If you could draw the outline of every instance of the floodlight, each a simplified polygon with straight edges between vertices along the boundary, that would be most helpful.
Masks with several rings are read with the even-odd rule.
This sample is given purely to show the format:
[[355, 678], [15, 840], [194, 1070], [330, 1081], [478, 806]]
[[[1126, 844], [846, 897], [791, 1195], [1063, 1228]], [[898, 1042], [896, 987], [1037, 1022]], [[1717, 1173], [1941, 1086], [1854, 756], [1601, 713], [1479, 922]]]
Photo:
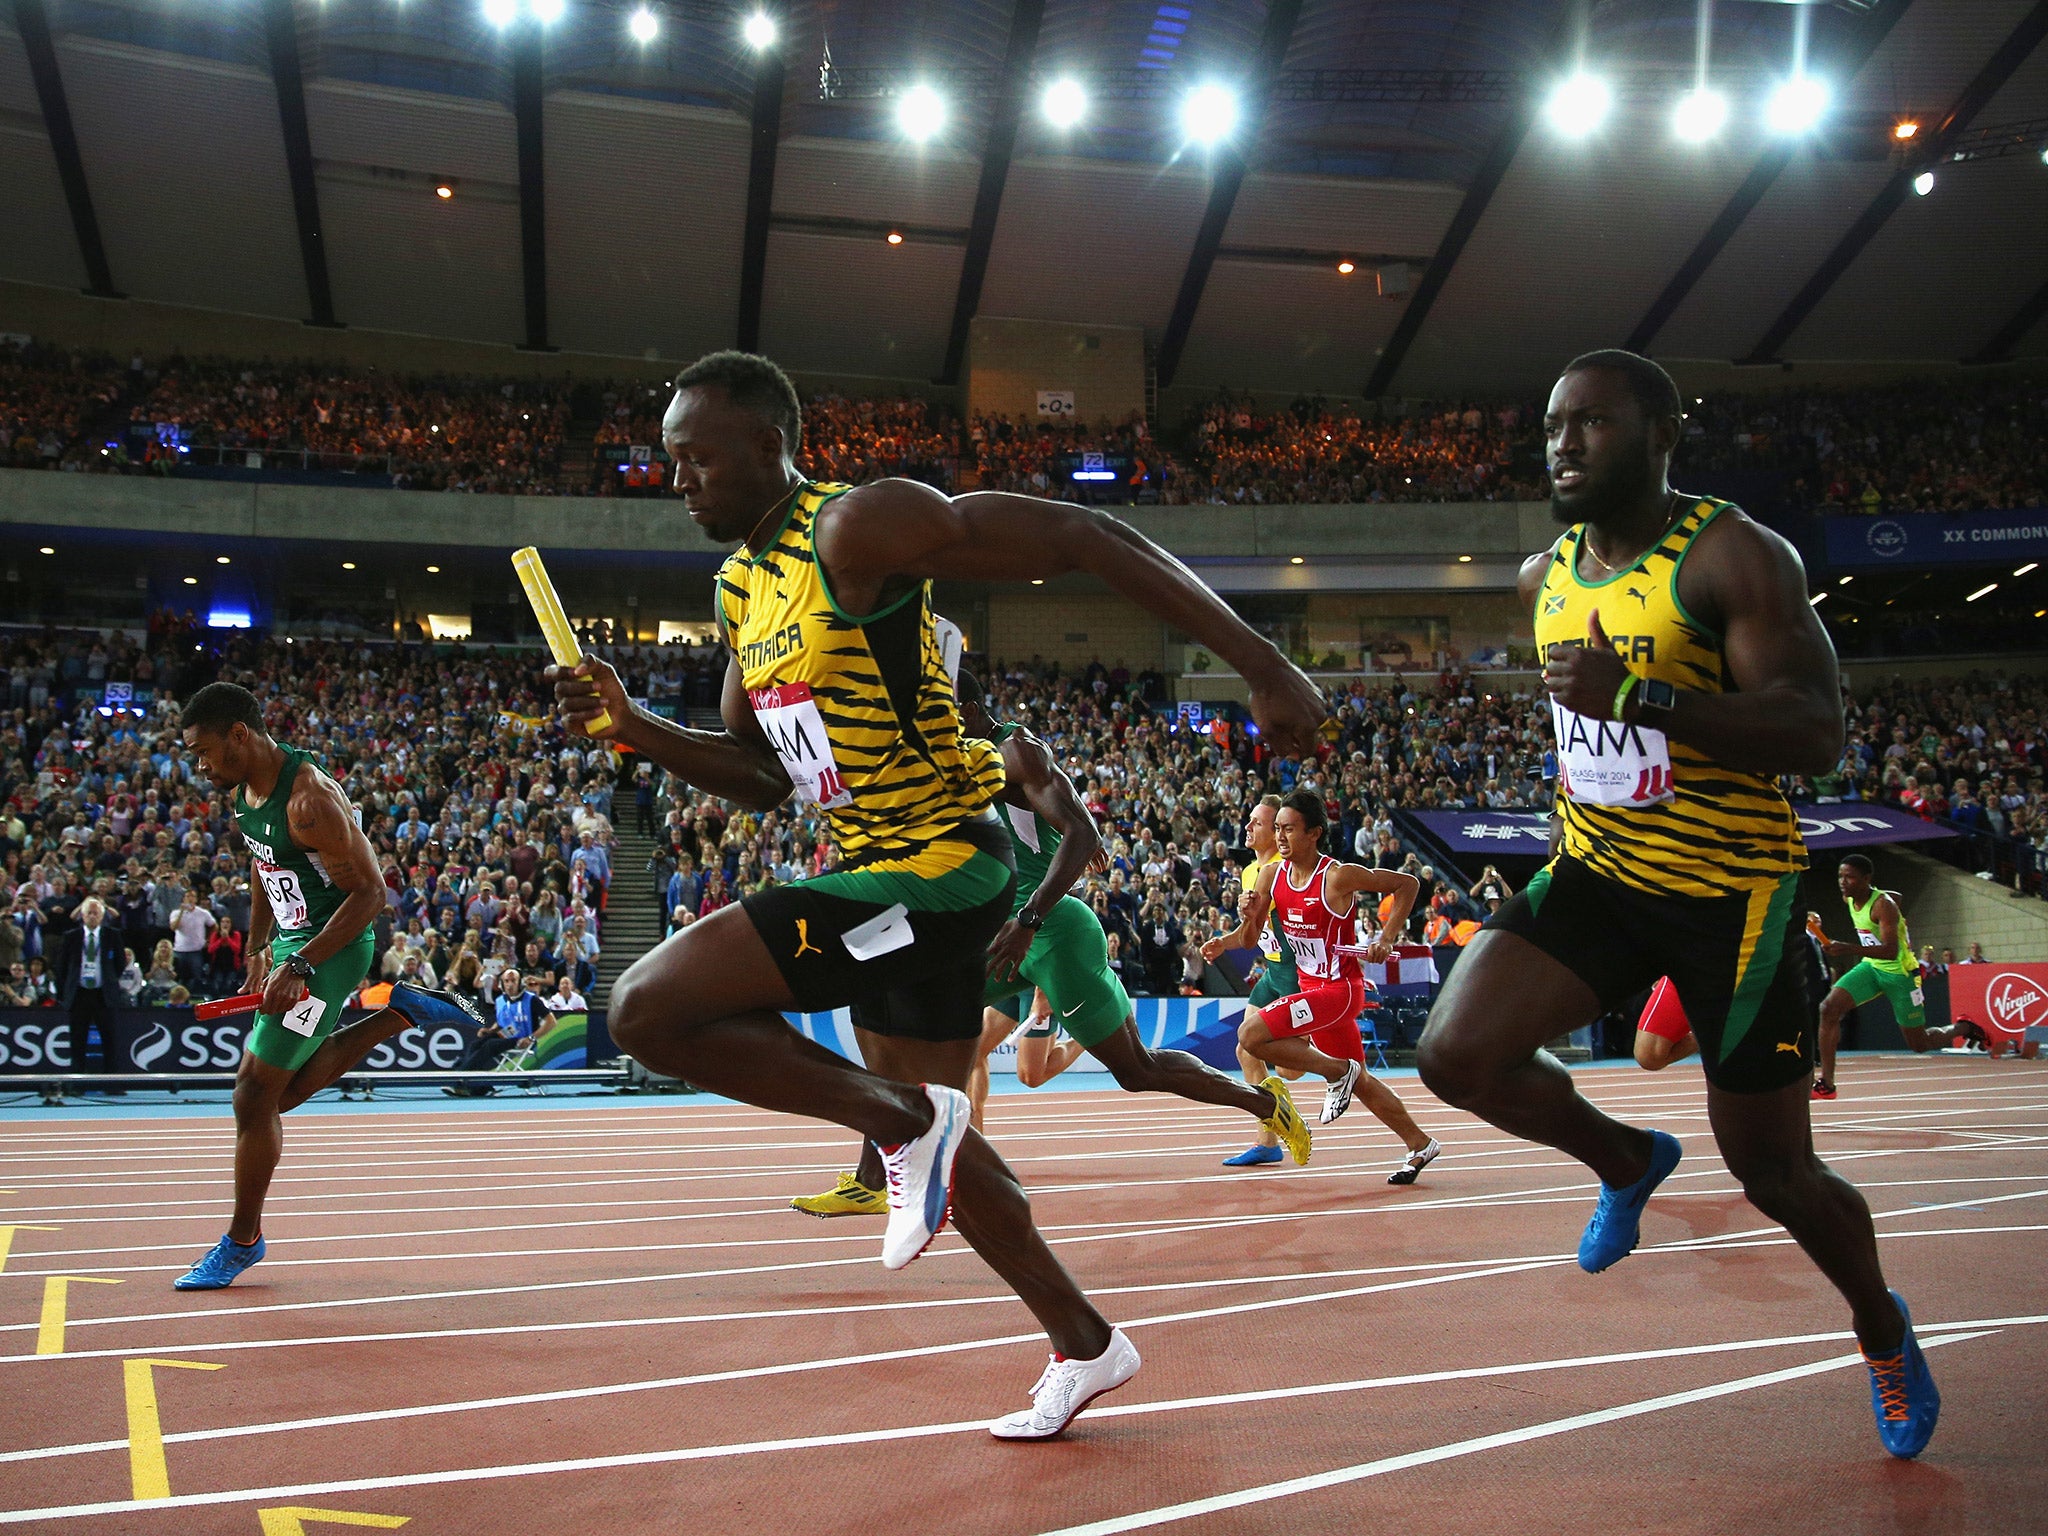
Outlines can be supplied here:
[[1904, 119], [1895, 124], [1893, 134], [1895, 140], [1902, 141], [1909, 140], [1916, 136], [1919, 131], [1920, 126], [1917, 121], [1910, 119]]
[[1830, 93], [1826, 85], [1813, 77], [1801, 74], [1783, 80], [1770, 95], [1766, 110], [1767, 125], [1775, 132], [1787, 135], [1804, 134], [1816, 126], [1829, 105]]
[[1673, 114], [1673, 128], [1677, 137], [1687, 142], [1698, 143], [1713, 139], [1723, 130], [1729, 114], [1729, 106], [1725, 95], [1700, 85], [1679, 98]]
[[924, 143], [936, 136], [946, 123], [947, 111], [943, 98], [929, 85], [920, 83], [913, 86], [899, 98], [896, 110], [897, 126], [903, 135], [914, 142]]
[[1069, 129], [1078, 125], [1086, 115], [1087, 103], [1086, 95], [1079, 82], [1071, 78], [1061, 78], [1051, 83], [1044, 92], [1042, 100], [1042, 112], [1047, 121], [1056, 128]]
[[629, 19], [628, 28], [630, 35], [638, 42], [644, 44], [651, 42], [659, 33], [659, 22], [653, 12], [643, 5], [633, 11]]
[[482, 0], [482, 13], [486, 21], [494, 27], [501, 29], [509, 26], [517, 18], [517, 0]]
[[534, 20], [544, 26], [550, 25], [562, 18], [565, 10], [565, 0], [529, 0], [529, 10]]
[[1228, 137], [1235, 129], [1239, 121], [1240, 105], [1236, 93], [1225, 86], [1211, 83], [1198, 86], [1184, 98], [1181, 115], [1183, 131], [1189, 140], [1206, 145], [1213, 145]]
[[1583, 137], [1594, 131], [1607, 116], [1613, 105], [1613, 92], [1607, 81], [1581, 70], [1560, 82], [1552, 91], [1545, 105], [1544, 113], [1554, 130], [1568, 137]]
[[1913, 191], [1920, 196], [1927, 196], [1935, 187], [1935, 177], [1933, 171], [1924, 171], [1915, 177], [1912, 183]]
[[758, 51], [766, 50], [774, 45], [778, 36], [778, 27], [773, 18], [766, 13], [757, 11], [748, 17], [743, 27], [743, 38], [750, 47]]

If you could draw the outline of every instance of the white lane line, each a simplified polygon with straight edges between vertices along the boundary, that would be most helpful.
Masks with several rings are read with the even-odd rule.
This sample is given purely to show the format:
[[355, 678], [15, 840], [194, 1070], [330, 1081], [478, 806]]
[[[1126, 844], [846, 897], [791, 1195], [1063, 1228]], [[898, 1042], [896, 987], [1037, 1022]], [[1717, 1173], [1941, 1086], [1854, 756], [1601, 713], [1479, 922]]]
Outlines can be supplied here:
[[[1832, 1372], [1863, 1363], [1860, 1352], [1647, 1399], [1341, 1468], [1107, 1519], [1061, 1528], [1045, 1536], [1112, 1536], [1310, 1492], [1561, 1435]], [[1955, 1334], [1925, 1341], [1922, 1348], [1929, 1349], [1996, 1335], [1997, 1330]]]
[[[0, 1525], [64, 1519], [401, 1488], [498, 1481], [546, 1475], [725, 1459], [746, 1455], [924, 1438], [986, 1430], [984, 1420], [972, 1420], [835, 1434], [550, 1461], [212, 1492], [145, 1501], [121, 1500], [0, 1512]], [[1261, 1501], [1506, 1446], [1838, 1370], [1862, 1362], [1858, 1353], [1527, 1427], [1252, 1490], [1123, 1517], [1129, 1524], [1102, 1523], [1071, 1528], [1054, 1536], [1097, 1536]], [[1233, 1399], [1206, 1398], [1096, 1409], [1093, 1416], [1105, 1418], [1209, 1408]], [[1997, 1330], [1952, 1333], [1923, 1341], [1926, 1350], [1994, 1335]]]
[[[782, 1319], [797, 1316], [906, 1311], [1012, 1303], [1016, 1298], [1006, 1292], [980, 1296], [723, 1313], [590, 1319], [552, 1323], [432, 1329], [209, 1342], [184, 1341], [65, 1352], [62, 1356], [32, 1354], [0, 1355], [0, 1365], [126, 1357], [139, 1354], [242, 1352], [330, 1345], [519, 1336], [692, 1325], [708, 1322]], [[1090, 1293], [1099, 1297], [1195, 1289], [1213, 1291], [1236, 1285], [1309, 1283], [1354, 1276], [1503, 1266], [1496, 1272], [1509, 1274], [1576, 1263], [1575, 1253], [1480, 1260], [1451, 1260], [1432, 1263], [1103, 1288]], [[1706, 1254], [1794, 1244], [1793, 1238], [1767, 1230], [1641, 1246], [1636, 1254]], [[1877, 1231], [1879, 1241], [1962, 1235], [2025, 1235], [2048, 1231], [2048, 1225], [1986, 1225]], [[838, 1267], [867, 1261], [842, 1259], [705, 1273], [777, 1273], [784, 1270]], [[255, 1313], [351, 1305], [350, 1301], [220, 1310], [224, 1313]], [[134, 1318], [84, 1320], [92, 1322], [182, 1320], [185, 1314], [161, 1313]], [[1297, 1299], [1282, 1299], [1236, 1309], [1295, 1304]], [[1298, 1298], [1313, 1300], [1355, 1294], [1347, 1290]], [[576, 1288], [608, 1282], [565, 1282], [556, 1288]], [[514, 1294], [551, 1287], [504, 1287]], [[651, 1279], [685, 1279], [693, 1277], [669, 1275]]]
[[[1224, 1406], [1463, 1380], [1480, 1380], [1585, 1368], [1853, 1340], [1851, 1331], [1833, 1331], [1419, 1372], [1335, 1382], [1253, 1390], [1149, 1404], [1127, 1404], [1095, 1413], [1142, 1414], [1206, 1406]], [[171, 1433], [162, 1437], [167, 1444], [239, 1439], [371, 1423], [449, 1415], [666, 1390], [724, 1377], [685, 1376], [573, 1388]], [[126, 1438], [0, 1452], [0, 1463], [53, 1459], [127, 1449]], [[1994, 1329], [2048, 1322], [2048, 1314], [1919, 1324], [1916, 1332], [1930, 1336], [1966, 1329]]]

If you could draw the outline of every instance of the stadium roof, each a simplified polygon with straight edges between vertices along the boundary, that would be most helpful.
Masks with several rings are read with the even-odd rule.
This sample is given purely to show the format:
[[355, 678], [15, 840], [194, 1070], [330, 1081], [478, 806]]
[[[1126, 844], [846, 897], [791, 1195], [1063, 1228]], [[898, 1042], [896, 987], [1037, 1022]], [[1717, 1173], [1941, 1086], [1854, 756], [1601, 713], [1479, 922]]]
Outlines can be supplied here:
[[[833, 0], [769, 7], [780, 37], [759, 52], [742, 37], [748, 9], [702, 0], [20, 0], [0, 38], [0, 278], [379, 329], [664, 359], [749, 340], [798, 369], [912, 378], [954, 377], [973, 313], [1142, 326], [1158, 350], [1162, 383], [1427, 395], [1522, 384], [1586, 347], [1631, 342], [1670, 358], [1960, 361], [2048, 351], [2047, 0], [1714, 0], [1706, 81], [1728, 97], [1728, 126], [1708, 143], [1680, 143], [1669, 127], [1673, 103], [1696, 82], [1699, 0]], [[1765, 125], [1767, 96], [1794, 68], [1795, 46], [1833, 97], [1815, 128], [1789, 137]], [[1612, 83], [1613, 112], [1584, 138], [1561, 133], [1546, 112], [1550, 90], [1579, 67]], [[1180, 110], [1203, 83], [1237, 93], [1238, 129], [1210, 148], [1190, 141]], [[918, 85], [940, 98], [946, 121], [925, 143], [906, 139], [897, 110]], [[1081, 87], [1088, 115], [1068, 130], [1044, 121], [1039, 93], [1063, 76]]]

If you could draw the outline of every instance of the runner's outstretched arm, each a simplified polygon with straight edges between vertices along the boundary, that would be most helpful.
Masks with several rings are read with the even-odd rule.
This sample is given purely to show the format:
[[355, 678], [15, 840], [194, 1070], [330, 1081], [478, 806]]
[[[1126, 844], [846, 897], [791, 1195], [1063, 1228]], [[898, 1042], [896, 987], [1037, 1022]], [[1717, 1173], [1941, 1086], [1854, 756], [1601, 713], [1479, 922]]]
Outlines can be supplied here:
[[1126, 524], [1098, 509], [1004, 493], [971, 493], [954, 499], [920, 482], [892, 478], [863, 485], [837, 498], [818, 515], [817, 555], [831, 570], [840, 601], [856, 612], [872, 611], [909, 581], [927, 578], [1022, 582], [1080, 571], [1095, 575], [1121, 595], [1208, 646], [1250, 684], [1250, 708], [1266, 737], [1279, 750], [1309, 752], [1327, 711], [1320, 690], [1264, 637], [1255, 632], [1185, 565]]
[[1009, 787], [1021, 793], [1032, 811], [1062, 835], [1044, 878], [1017, 915], [1008, 919], [988, 948], [988, 971], [998, 982], [1014, 977], [1036, 937], [1037, 924], [1021, 921], [1027, 911], [1041, 922], [1051, 909], [1104, 854], [1099, 829], [1067, 777], [1061, 772], [1044, 743], [1019, 731], [1002, 743], [1001, 750]]
[[[603, 659], [588, 655], [573, 668], [550, 666], [542, 675], [554, 688], [558, 709], [575, 734], [623, 743], [692, 786], [755, 811], [773, 809], [789, 797], [793, 785], [762, 731], [747, 699], [736, 657], [729, 662], [720, 701], [725, 730], [713, 732], [676, 725], [637, 707], [629, 700], [617, 672]], [[611, 725], [593, 734], [588, 722], [600, 714], [610, 714]]]
[[1384, 963], [1392, 954], [1405, 927], [1419, 893], [1419, 882], [1414, 876], [1398, 871], [1374, 869], [1342, 862], [1332, 864], [1325, 875], [1325, 888], [1332, 903], [1341, 902], [1347, 895], [1355, 898], [1361, 892], [1395, 897], [1394, 909], [1382, 925], [1379, 936], [1368, 946], [1366, 959], [1374, 963]]

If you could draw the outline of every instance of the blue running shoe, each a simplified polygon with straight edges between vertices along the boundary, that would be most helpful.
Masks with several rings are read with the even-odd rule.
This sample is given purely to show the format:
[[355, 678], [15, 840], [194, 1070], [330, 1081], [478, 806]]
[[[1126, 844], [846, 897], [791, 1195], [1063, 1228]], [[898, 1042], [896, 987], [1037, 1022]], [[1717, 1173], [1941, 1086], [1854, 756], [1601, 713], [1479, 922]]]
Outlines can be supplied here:
[[1941, 1399], [1914, 1334], [1907, 1305], [1896, 1290], [1890, 1292], [1906, 1326], [1900, 1353], [1885, 1359], [1864, 1358], [1870, 1373], [1873, 1408], [1881, 1441], [1891, 1456], [1903, 1459], [1915, 1458], [1931, 1440], [1939, 1417]]
[[1629, 1255], [1638, 1243], [1640, 1216], [1652, 1192], [1670, 1174], [1682, 1157], [1682, 1143], [1667, 1133], [1653, 1130], [1650, 1170], [1632, 1185], [1619, 1189], [1603, 1184], [1596, 1208], [1583, 1233], [1578, 1252], [1578, 1263], [1588, 1273], [1599, 1273]]
[[425, 988], [401, 982], [393, 986], [388, 1006], [403, 1015], [414, 1025], [423, 1029], [446, 1024], [480, 1029], [486, 1027], [486, 1022], [473, 1006], [452, 992]]
[[267, 1246], [260, 1234], [255, 1244], [245, 1246], [225, 1236], [185, 1274], [174, 1281], [174, 1289], [183, 1291], [227, 1288], [247, 1270], [265, 1257]]
[[1241, 1167], [1271, 1164], [1283, 1161], [1285, 1154], [1279, 1146], [1255, 1145], [1238, 1154], [1222, 1161], [1224, 1166]]

